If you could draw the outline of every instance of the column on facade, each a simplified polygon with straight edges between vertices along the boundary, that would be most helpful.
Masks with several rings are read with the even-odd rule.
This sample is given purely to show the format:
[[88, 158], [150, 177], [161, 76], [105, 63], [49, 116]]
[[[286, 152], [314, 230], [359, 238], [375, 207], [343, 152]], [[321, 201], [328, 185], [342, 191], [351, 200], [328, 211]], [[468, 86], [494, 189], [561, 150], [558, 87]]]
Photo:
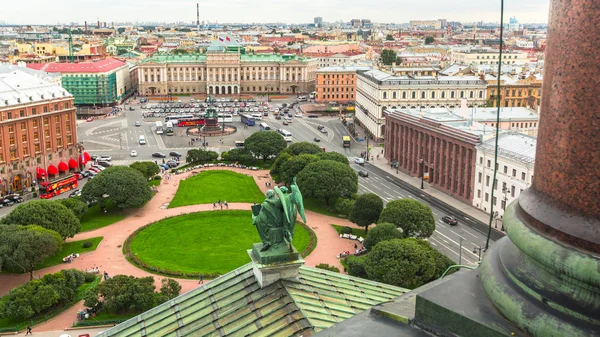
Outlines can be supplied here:
[[405, 170], [408, 169], [409, 153], [410, 133], [408, 127], [405, 125], [402, 126], [403, 132], [403, 141], [402, 162], [402, 166]]
[[463, 189], [463, 193], [464, 197], [468, 200], [470, 200], [470, 193], [469, 193], [471, 185], [470, 183], [472, 179], [472, 170], [474, 163], [472, 159], [473, 152], [472, 149], [465, 149], [465, 179]]
[[406, 157], [405, 164], [404, 166], [407, 171], [411, 171], [412, 151], [412, 145], [413, 129], [408, 126], [406, 126], [407, 131], [406, 144]]
[[458, 188], [457, 192], [460, 196], [465, 197], [463, 193], [463, 185], [465, 180], [464, 178], [465, 168], [464, 163], [465, 147], [461, 145], [459, 148], [458, 173], [459, 171], [458, 180]]
[[424, 156], [422, 151], [424, 142], [423, 132], [422, 131], [418, 131], [417, 136], [417, 149], [416, 153], [417, 157], [417, 165], [416, 169], [417, 175], [418, 177], [424, 169], [424, 160], [422, 163], [421, 160]]
[[438, 183], [439, 165], [439, 138], [437, 137], [433, 137], [432, 150], [433, 148], [432, 154], [433, 152], [433, 173], [431, 178], [431, 182], [436, 184]]

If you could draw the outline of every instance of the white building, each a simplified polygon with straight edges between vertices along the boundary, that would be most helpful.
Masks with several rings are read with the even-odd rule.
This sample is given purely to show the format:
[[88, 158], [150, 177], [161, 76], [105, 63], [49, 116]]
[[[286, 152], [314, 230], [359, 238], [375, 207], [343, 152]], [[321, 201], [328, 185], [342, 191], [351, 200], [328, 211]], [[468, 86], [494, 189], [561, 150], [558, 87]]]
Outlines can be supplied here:
[[492, 192], [494, 168], [494, 137], [476, 146], [477, 151], [475, 175], [473, 205], [485, 212], [489, 212], [493, 203], [494, 207], [495, 218], [502, 219], [506, 206], [519, 197], [520, 193], [532, 184], [536, 149], [536, 138], [518, 133], [501, 133], [498, 138], [498, 154], [497, 181], [492, 199]]
[[463, 105], [470, 107], [474, 105], [483, 106], [486, 101], [486, 82], [477, 77], [471, 76], [464, 76], [420, 78], [416, 79], [408, 76], [395, 76], [379, 70], [357, 72], [356, 116], [374, 137], [383, 138], [385, 130], [385, 118], [383, 111], [388, 108], [395, 109], [459, 108]]
[[[478, 64], [498, 64], [500, 57], [498, 50], [480, 49], [473, 49], [468, 51], [461, 51], [453, 52], [451, 56], [451, 62], [465, 65]], [[513, 51], [503, 51], [502, 56], [502, 64], [523, 64], [528, 63], [530, 59], [527, 52]]]

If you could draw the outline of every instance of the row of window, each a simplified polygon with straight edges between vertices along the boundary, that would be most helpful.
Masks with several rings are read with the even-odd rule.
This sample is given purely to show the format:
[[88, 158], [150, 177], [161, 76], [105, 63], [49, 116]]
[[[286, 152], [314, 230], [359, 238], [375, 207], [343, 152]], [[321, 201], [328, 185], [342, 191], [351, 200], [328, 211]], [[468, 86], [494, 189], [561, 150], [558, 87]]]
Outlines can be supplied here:
[[[29, 114], [26, 109], [19, 109], [17, 114], [17, 110], [7, 111], [4, 113], [0, 113], [0, 121], [9, 120], [15, 118], [21, 118], [29, 116], [37, 115], [38, 111], [38, 107], [32, 107]], [[66, 109], [70, 107], [69, 101], [62, 104], [56, 103], [52, 105], [45, 105], [41, 108], [41, 112], [44, 113], [55, 111], [57, 111], [60, 109]], [[49, 111], [49, 107], [52, 108], [54, 109], [50, 110]]]
[[[507, 165], [503, 165], [503, 173], [507, 175], [509, 174], [509, 169]], [[526, 179], [526, 172], [522, 171], [520, 175], [520, 179], [523, 181], [527, 180]], [[515, 178], [517, 178], [518, 173], [516, 169], [512, 169], [511, 176]], [[487, 160], [487, 167], [491, 169], [491, 160]], [[478, 179], [478, 183], [481, 183], [482, 175], [480, 171]], [[489, 176], [486, 176], [486, 186], [489, 186]], [[483, 157], [480, 157], [480, 165], [483, 165]], [[496, 163], [496, 170], [498, 170], [498, 163]], [[533, 179], [533, 174], [531, 177], [532, 181]]]
[[[71, 147], [68, 151], [68, 155], [71, 156], [75, 153], [75, 149]], [[37, 165], [42, 164], [42, 160], [41, 156], [36, 158], [36, 163], [39, 164]], [[30, 161], [25, 159], [24, 164], [25, 168], [30, 166]], [[62, 158], [65, 151], [61, 151], [57, 153], [58, 157], [58, 158]], [[53, 154], [48, 154], [47, 157], [48, 161], [52, 161]], [[17, 164], [13, 164], [12, 167], [13, 170], [18, 170], [19, 168]], [[0, 167], [0, 174], [5, 174], [4, 169], [4, 167]], [[2, 152], [0, 150], [0, 162], [3, 162]]]
[[[238, 81], [238, 76], [236, 75], [230, 76], [232, 75], [224, 76], [226, 75], [217, 76], [213, 75], [208, 77], [208, 81]], [[253, 80], [280, 80], [280, 76], [278, 75], [266, 76], [264, 79], [261, 74], [257, 76], [255, 75], [246, 75], [244, 79], [248, 81]], [[204, 81], [204, 78], [199, 77], [195, 78], [190, 76], [172, 77], [169, 74], [167, 77], [167, 81]], [[157, 82], [161, 82], [160, 74], [156, 76], [156, 81], [154, 75], [150, 75], [150, 77], [144, 75], [144, 82]], [[286, 75], [285, 77], [285, 81], [301, 81], [303, 76], [299, 75], [296, 77], [295, 73], [290, 76]], [[240, 80], [244, 80], [243, 75]]]
[[317, 99], [321, 98], [324, 99], [354, 99], [354, 94], [318, 94], [314, 97]]
[[[421, 91], [420, 96], [421, 99], [426, 99], [428, 95], [427, 95], [426, 91]], [[437, 95], [435, 91], [431, 91], [428, 98], [435, 99]], [[466, 92], [461, 90], [458, 94], [460, 98], [466, 98]], [[397, 99], [399, 93], [395, 91], [391, 94], [391, 99]], [[413, 90], [410, 94], [412, 99], [417, 99], [417, 92]], [[477, 94], [477, 98], [484, 98], [484, 93], [481, 89]], [[468, 94], [469, 98], [475, 98], [475, 91], [469, 91]], [[446, 91], [441, 91], [440, 96], [441, 100], [446, 98]], [[450, 99], [454, 99], [456, 95], [456, 91], [450, 91]], [[382, 93], [382, 99], [388, 99], [388, 94], [385, 90]], [[407, 99], [407, 93], [408, 92], [404, 91], [401, 93], [402, 99]]]
[[355, 78], [355, 74], [324, 74], [323, 77], [329, 79], [333, 79], [348, 78], [353, 79]]
[[[9, 154], [10, 161], [14, 161], [19, 159], [17, 155], [18, 145], [10, 149]], [[22, 157], [30, 157], [29, 148], [26, 143], [22, 148]], [[41, 153], [41, 146], [39, 142], [34, 144], [34, 150], [35, 154]], [[63, 138], [57, 134], [57, 147], [63, 147]], [[46, 151], [52, 151], [52, 145], [50, 140], [45, 142], [45, 147]], [[72, 136], [67, 134], [67, 144], [72, 146]], [[4, 158], [2, 149], [0, 147], [0, 162], [4, 162]]]
[[[516, 55], [503, 55], [503, 59], [516, 59], [519, 57]], [[487, 55], [487, 57], [485, 56], [481, 56], [481, 59], [490, 59], [490, 55]], [[496, 55], [492, 55], [492, 59], [496, 59]], [[480, 56], [477, 56], [477, 59], [480, 59]]]
[[[523, 97], [524, 92], [527, 92], [527, 96], [531, 96], [536, 94], [537, 91], [537, 96], [541, 96], [541, 89], [535, 91], [531, 89], [527, 90], [523, 90], [511, 89], [513, 90], [506, 89], [505, 92], [505, 96], [508, 97]], [[497, 90], [493, 89], [491, 91], [491, 96], [495, 96]]]

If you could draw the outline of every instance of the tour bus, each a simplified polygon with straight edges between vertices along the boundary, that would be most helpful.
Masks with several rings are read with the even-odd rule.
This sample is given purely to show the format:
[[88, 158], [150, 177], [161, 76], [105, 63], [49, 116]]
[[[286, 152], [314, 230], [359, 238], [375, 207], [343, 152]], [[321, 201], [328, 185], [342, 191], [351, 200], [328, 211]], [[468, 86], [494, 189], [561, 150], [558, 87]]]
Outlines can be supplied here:
[[279, 129], [278, 132], [283, 136], [284, 140], [288, 142], [292, 142], [292, 134], [288, 131], [284, 129]]
[[222, 114], [224, 113], [218, 113], [217, 117], [219, 123], [232, 123], [233, 121], [233, 115], [228, 113]]
[[167, 136], [171, 136], [175, 134], [174, 133], [173, 122], [170, 121], [166, 123], [166, 132]]
[[39, 190], [40, 194], [40, 198], [44, 199], [48, 199], [59, 194], [69, 191], [78, 187], [78, 178], [74, 175], [68, 175], [70, 176], [63, 177], [53, 181], [40, 183], [40, 187]]
[[350, 147], [351, 144], [351, 140], [349, 136], [343, 136], [343, 147]]
[[315, 99], [316, 93], [317, 92], [312, 92], [309, 94], [309, 98], [311, 99]]
[[165, 117], [165, 123], [170, 121], [176, 124], [177, 123], [179, 119], [190, 119], [194, 118], [194, 116], [190, 114], [187, 114], [183, 115], [173, 115]]
[[156, 124], [156, 134], [163, 134], [163, 123], [161, 121], [157, 121]]
[[307, 97], [305, 96], [299, 96], [298, 99], [298, 101], [307, 101]]
[[260, 128], [260, 131], [269, 131], [271, 130], [270, 126], [266, 123], [263, 122], [259, 124]]
[[256, 120], [262, 120], [262, 116], [263, 117], [261, 113], [254, 113], [256, 114], [251, 114], [252, 117]]
[[234, 144], [235, 148], [244, 148], [244, 141], [235, 141]]
[[197, 118], [185, 119], [179, 119], [177, 122], [177, 126], [180, 127], [185, 127], [202, 125], [206, 124], [204, 118], [200, 117], [195, 117]]
[[241, 116], [241, 122], [247, 125], [248, 126], [254, 126], [255, 124], [255, 118], [250, 115], [249, 115], [246, 114]]

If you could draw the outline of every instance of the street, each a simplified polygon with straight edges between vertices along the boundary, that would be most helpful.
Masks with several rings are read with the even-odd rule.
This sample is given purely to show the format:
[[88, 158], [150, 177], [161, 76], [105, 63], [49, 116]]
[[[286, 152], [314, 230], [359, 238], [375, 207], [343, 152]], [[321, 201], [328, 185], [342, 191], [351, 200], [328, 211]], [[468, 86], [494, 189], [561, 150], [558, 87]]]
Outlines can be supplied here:
[[[243, 140], [258, 130], [261, 122], [267, 123], [274, 132], [282, 127], [291, 133], [294, 142], [309, 142], [324, 147], [329, 152], [333, 151], [341, 153], [347, 157], [353, 170], [363, 170], [369, 172], [369, 178], [359, 177], [359, 193], [371, 192], [380, 196], [386, 202], [401, 198], [412, 198], [431, 206], [436, 222], [436, 230], [429, 240], [430, 244], [456, 262], [462, 259], [462, 264], [476, 264], [479, 258], [479, 252], [474, 248], [485, 246], [487, 226], [441, 201], [423, 193], [417, 188], [367, 162], [362, 166], [355, 164], [353, 160], [366, 150], [366, 143], [353, 140], [351, 148], [343, 148], [342, 137], [350, 134], [337, 117], [302, 118], [294, 117], [289, 125], [283, 125], [283, 120], [278, 120], [271, 113], [253, 126], [245, 130], [239, 116], [234, 116], [232, 124], [238, 128], [236, 133], [224, 137], [221, 145], [218, 137], [207, 138], [207, 149], [220, 153], [230, 150], [236, 141]], [[83, 141], [85, 150], [91, 154], [96, 153], [112, 155], [114, 165], [128, 165], [134, 161], [147, 160], [154, 160], [150, 155], [155, 152], [164, 152], [177, 151], [184, 154], [188, 149], [199, 148], [188, 144], [191, 138], [185, 135], [185, 128], [175, 128], [174, 136], [158, 135], [153, 130], [155, 123], [159, 118], [142, 119], [141, 104], [133, 104], [134, 111], [124, 110], [124, 116], [90, 122], [78, 123], [79, 138]], [[445, 214], [458, 218], [458, 225], [452, 227], [440, 220]], [[289, 103], [290, 101], [281, 101], [270, 103], [271, 107], [278, 109], [284, 102]], [[146, 145], [140, 145], [138, 139], [140, 135], [144, 135], [147, 141]], [[502, 234], [492, 231], [491, 241], [497, 240]], [[322, 133], [316, 128], [320, 125], [326, 126], [328, 133]], [[136, 150], [139, 157], [130, 157], [131, 150]], [[141, 121], [141, 126], [135, 127], [136, 121]], [[319, 138], [321, 142], [314, 142], [315, 137]]]

